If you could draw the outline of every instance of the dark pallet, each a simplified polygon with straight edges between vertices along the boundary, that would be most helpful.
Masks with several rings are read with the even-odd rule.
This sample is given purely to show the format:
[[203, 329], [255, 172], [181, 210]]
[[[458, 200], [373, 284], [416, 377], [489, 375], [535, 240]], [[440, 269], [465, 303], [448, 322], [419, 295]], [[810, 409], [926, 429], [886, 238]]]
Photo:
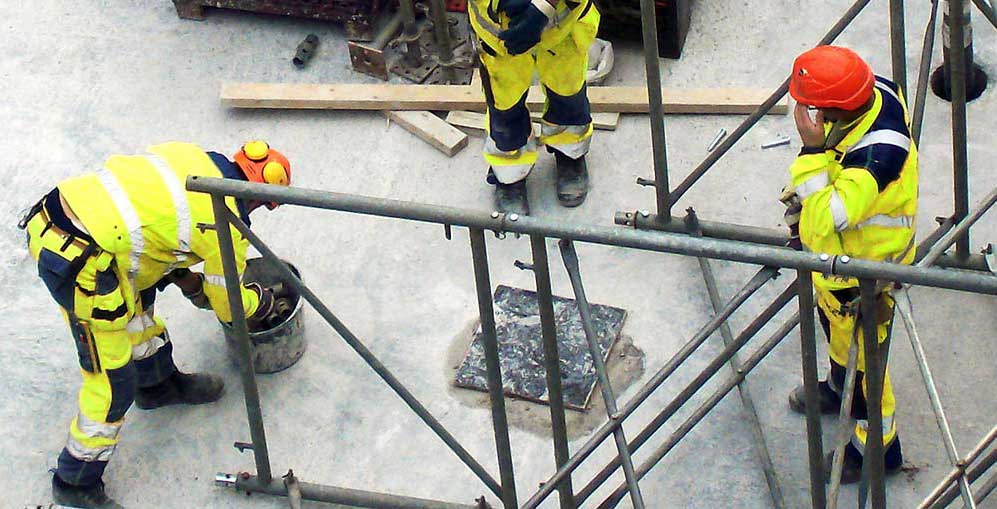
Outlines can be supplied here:
[[[690, 25], [692, 0], [655, 0], [658, 37], [658, 50], [661, 57], [676, 59], [680, 57]], [[600, 33], [604, 38], [627, 38], [641, 40], [640, 0], [595, 0], [602, 14]]]
[[179, 17], [185, 19], [204, 20], [204, 7], [234, 9], [262, 13], [333, 21], [345, 24], [348, 38], [352, 40], [368, 41], [374, 38], [374, 26], [380, 13], [385, 10], [386, 0], [173, 0]]

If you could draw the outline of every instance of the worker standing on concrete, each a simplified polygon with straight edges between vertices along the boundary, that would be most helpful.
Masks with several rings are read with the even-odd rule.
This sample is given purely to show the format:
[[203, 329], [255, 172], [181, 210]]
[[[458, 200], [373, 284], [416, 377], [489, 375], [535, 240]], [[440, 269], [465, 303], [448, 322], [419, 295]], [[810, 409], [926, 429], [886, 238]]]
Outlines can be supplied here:
[[535, 72], [539, 73], [547, 101], [541, 127], [540, 140], [555, 157], [557, 172], [557, 197], [565, 207], [579, 206], [586, 197], [589, 180], [585, 160], [590, 144], [593, 128], [585, 81], [588, 61], [588, 51], [597, 36], [600, 15], [592, 0], [470, 0], [469, 6], [471, 24], [476, 34], [482, 69], [482, 83], [487, 104], [487, 135], [483, 156], [490, 167], [487, 180], [495, 186], [495, 206], [503, 212], [529, 214], [526, 179], [538, 158], [538, 149], [526, 101]]
[[[782, 198], [787, 207], [786, 218], [795, 244], [813, 252], [910, 265], [915, 255], [914, 237], [918, 187], [917, 151], [910, 134], [908, 113], [902, 93], [894, 83], [874, 75], [869, 65], [853, 51], [842, 47], [822, 46], [801, 54], [795, 61], [790, 84], [790, 93], [796, 101], [795, 120], [804, 147], [789, 170], [791, 182]], [[852, 415], [857, 420], [851, 441], [846, 448], [842, 483], [859, 481], [867, 432], [865, 368], [861, 322], [857, 316], [859, 291], [857, 279], [814, 273], [814, 278], [820, 321], [829, 340], [830, 373], [826, 381], [819, 382], [820, 413], [839, 413], [850, 345], [858, 338], [858, 370]], [[887, 372], [882, 395], [883, 434], [887, 472], [898, 472], [903, 460], [895, 419], [895, 399]], [[893, 317], [892, 285], [884, 281], [877, 296], [877, 340], [882, 343], [891, 332]], [[805, 413], [804, 388], [798, 387], [789, 397], [791, 409]], [[815, 119], [810, 116], [810, 109], [816, 109]]]
[[[222, 322], [232, 321], [216, 232], [196, 228], [201, 223], [215, 223], [210, 195], [185, 191], [185, 180], [190, 175], [230, 178], [270, 184], [289, 185], [291, 168], [286, 158], [259, 140], [244, 145], [232, 162], [223, 155], [185, 143], [167, 143], [150, 147], [146, 155], [110, 157], [99, 171], [64, 180], [29, 210], [18, 226], [27, 232], [29, 250], [37, 262], [39, 274], [68, 322], [76, 346], [83, 380], [79, 395], [79, 414], [71, 421], [68, 441], [58, 458], [52, 481], [55, 503], [82, 508], [121, 508], [105, 494], [102, 475], [117, 444], [123, 419], [133, 400], [143, 410], [174, 404], [198, 404], [216, 401], [223, 393], [223, 381], [214, 375], [181, 373], [174, 364], [170, 338], [162, 319], [154, 315], [155, 294], [173, 282], [196, 307], [213, 310]], [[242, 299], [250, 324], [265, 320], [275, 305], [273, 291], [252, 282], [241, 289]], [[249, 224], [248, 214], [263, 204], [272, 209], [277, 204], [226, 198], [227, 206]], [[235, 258], [240, 275], [244, 269], [248, 241], [234, 233]], [[186, 269], [204, 261], [203, 274]]]

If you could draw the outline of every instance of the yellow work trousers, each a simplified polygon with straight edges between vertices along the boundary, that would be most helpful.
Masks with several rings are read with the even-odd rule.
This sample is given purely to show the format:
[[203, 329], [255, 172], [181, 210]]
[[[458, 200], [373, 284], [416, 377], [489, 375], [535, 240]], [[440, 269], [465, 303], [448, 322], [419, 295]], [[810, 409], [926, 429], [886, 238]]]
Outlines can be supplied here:
[[[849, 301], [858, 294], [856, 289], [839, 290], [834, 292], [818, 288], [816, 293], [821, 321], [829, 340], [829, 354], [832, 366], [832, 373], [838, 376], [828, 376], [832, 389], [841, 394], [843, 376], [853, 339], [857, 338], [858, 351], [857, 366], [857, 376], [861, 378], [861, 399], [857, 395], [853, 401], [853, 414], [856, 418], [856, 424], [851, 442], [859, 452], [864, 452], [868, 427], [866, 403], [868, 394], [865, 373], [865, 353], [861, 323], [853, 309], [858, 307], [856, 303], [853, 307]], [[888, 370], [886, 369], [881, 402], [884, 446], [889, 446], [896, 437], [895, 409], [896, 405]], [[891, 295], [887, 292], [879, 294], [877, 305], [877, 331], [878, 341], [881, 345], [891, 334], [894, 301]]]

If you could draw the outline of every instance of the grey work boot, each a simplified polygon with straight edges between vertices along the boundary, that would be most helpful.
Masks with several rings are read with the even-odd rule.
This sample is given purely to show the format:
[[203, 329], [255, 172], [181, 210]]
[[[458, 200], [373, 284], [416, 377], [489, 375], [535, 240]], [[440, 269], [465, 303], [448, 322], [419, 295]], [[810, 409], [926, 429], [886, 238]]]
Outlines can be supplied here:
[[498, 211], [506, 213], [515, 213], [524, 216], [529, 215], [530, 210], [527, 193], [526, 181], [524, 179], [511, 184], [496, 183], [495, 194], [495, 205]]
[[52, 483], [52, 490], [54, 502], [62, 506], [84, 509], [124, 509], [124, 507], [108, 497], [104, 491], [104, 485], [102, 480], [91, 486], [78, 486], [64, 482], [57, 474], [53, 474]]
[[219, 377], [208, 374], [185, 374], [175, 370], [165, 381], [155, 386], [138, 389], [135, 399], [136, 405], [142, 409], [151, 409], [174, 404], [184, 404], [193, 405], [214, 402], [220, 398], [224, 390], [224, 383]]
[[[820, 381], [818, 384], [818, 392], [819, 410], [821, 414], [826, 415], [838, 414], [840, 412], [841, 398], [831, 387], [827, 381]], [[806, 414], [806, 399], [804, 386], [800, 385], [793, 390], [789, 396], [789, 403], [790, 407], [795, 413]]]
[[587, 168], [584, 155], [577, 159], [573, 159], [559, 152], [554, 151], [556, 162], [556, 178], [557, 198], [564, 207], [575, 207], [583, 203], [587, 195], [589, 183]]

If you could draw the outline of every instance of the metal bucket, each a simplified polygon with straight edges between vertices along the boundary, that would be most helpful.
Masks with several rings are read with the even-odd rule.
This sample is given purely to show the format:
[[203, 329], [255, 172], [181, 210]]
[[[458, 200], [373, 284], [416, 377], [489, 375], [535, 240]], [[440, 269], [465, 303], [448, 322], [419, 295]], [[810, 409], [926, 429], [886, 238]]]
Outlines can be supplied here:
[[[248, 333], [253, 345], [252, 353], [254, 369], [256, 373], [274, 373], [290, 367], [300, 359], [306, 348], [306, 342], [304, 336], [303, 301], [293, 288], [288, 287], [293, 311], [280, 323], [270, 324], [269, 328]], [[279, 274], [261, 258], [248, 259], [243, 278], [244, 283], [256, 282], [264, 286], [271, 286], [281, 282]], [[238, 362], [236, 339], [229, 324], [221, 323], [232, 358]], [[298, 269], [291, 263], [284, 261], [295, 275], [300, 276]]]

